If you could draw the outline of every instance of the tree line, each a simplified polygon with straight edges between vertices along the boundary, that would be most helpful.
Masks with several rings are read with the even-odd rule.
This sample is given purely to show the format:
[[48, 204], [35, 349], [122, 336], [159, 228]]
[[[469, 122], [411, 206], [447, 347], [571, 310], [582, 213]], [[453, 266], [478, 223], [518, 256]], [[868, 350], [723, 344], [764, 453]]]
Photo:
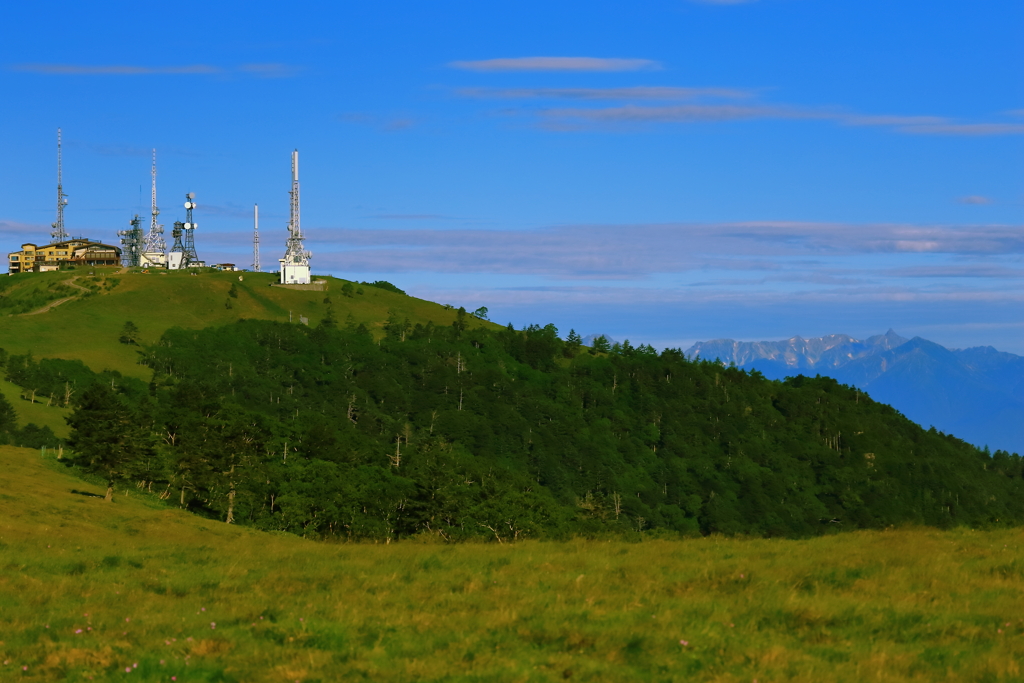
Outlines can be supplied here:
[[[687, 360], [680, 350], [616, 344], [603, 351], [582, 347], [575, 331], [562, 341], [555, 326], [469, 330], [464, 310], [452, 326], [419, 325], [392, 314], [378, 339], [363, 325], [338, 324], [330, 314], [318, 328], [252, 320], [201, 330], [171, 329], [140, 355], [153, 374], [149, 384], [105, 374], [88, 381], [76, 375], [69, 444], [78, 465], [104, 477], [110, 494], [119, 486], [141, 487], [177, 506], [229, 522], [317, 537], [388, 541], [425, 533], [454, 541], [480, 537], [505, 542], [526, 536], [554, 538], [612, 533], [806, 535], [910, 523], [938, 526], [1015, 524], [1024, 519], [1022, 458], [1002, 452], [992, 455], [949, 435], [921, 428], [889, 407], [831, 379], [798, 377], [778, 382], [714, 362]], [[46, 366], [47, 361], [22, 360], [13, 376]]]

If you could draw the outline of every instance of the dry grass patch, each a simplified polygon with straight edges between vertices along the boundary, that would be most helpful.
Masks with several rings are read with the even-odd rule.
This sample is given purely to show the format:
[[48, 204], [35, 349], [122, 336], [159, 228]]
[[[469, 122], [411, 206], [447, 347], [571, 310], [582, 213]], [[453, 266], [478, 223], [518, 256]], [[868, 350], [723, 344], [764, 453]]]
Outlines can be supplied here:
[[1021, 532], [913, 529], [852, 533], [800, 541], [710, 538], [677, 541], [528, 543], [512, 545], [326, 545], [278, 534], [264, 534], [196, 518], [136, 495], [119, 493], [114, 504], [70, 492], [91, 489], [31, 451], [0, 447], [4, 486], [0, 499], [0, 622], [3, 626], [0, 679], [87, 681], [125, 676], [150, 681], [326, 681], [345, 680], [502, 681], [627, 680], [678, 681], [1019, 681], [1024, 645]]

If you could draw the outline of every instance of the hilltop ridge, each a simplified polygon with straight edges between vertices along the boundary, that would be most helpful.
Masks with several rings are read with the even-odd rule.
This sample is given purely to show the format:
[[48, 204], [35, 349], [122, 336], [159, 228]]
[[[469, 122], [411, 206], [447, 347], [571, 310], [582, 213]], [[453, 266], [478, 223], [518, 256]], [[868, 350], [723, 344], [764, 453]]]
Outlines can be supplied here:
[[[169, 327], [196, 329], [247, 319], [271, 320], [298, 323], [302, 315], [314, 326], [322, 320], [330, 307], [340, 324], [350, 319], [379, 332], [391, 312], [414, 323], [452, 324], [457, 314], [454, 309], [393, 291], [329, 276], [315, 276], [325, 282], [325, 291], [276, 286], [277, 276], [271, 273], [201, 271], [151, 271], [97, 268], [91, 276], [87, 270], [22, 274], [0, 279], [0, 346], [10, 353], [81, 360], [95, 371], [110, 369], [135, 378], [149, 379], [149, 371], [138, 363], [137, 346], [118, 343], [119, 332], [128, 320], [137, 325], [141, 344], [155, 343]], [[470, 325], [495, 326], [471, 317]], [[352, 284], [351, 297], [342, 291], [346, 284]], [[58, 301], [59, 306], [40, 311]], [[234, 286], [237, 297], [229, 295]]]

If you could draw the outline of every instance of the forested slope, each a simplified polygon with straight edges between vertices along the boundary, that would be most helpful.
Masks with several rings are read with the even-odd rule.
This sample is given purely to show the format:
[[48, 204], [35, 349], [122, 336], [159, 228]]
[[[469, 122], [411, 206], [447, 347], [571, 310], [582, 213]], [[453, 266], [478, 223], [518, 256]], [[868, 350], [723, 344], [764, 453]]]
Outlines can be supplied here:
[[153, 372], [152, 383], [104, 381], [81, 393], [72, 421], [72, 443], [83, 464], [111, 479], [162, 492], [169, 501], [221, 519], [310, 535], [385, 540], [426, 533], [454, 540], [478, 536], [496, 538], [649, 531], [810, 535], [835, 530], [917, 523], [939, 526], [1018, 523], [1024, 516], [1020, 459], [1000, 453], [996, 459], [953, 437], [922, 429], [890, 408], [828, 378], [798, 378], [782, 383], [709, 362], [690, 362], [677, 350], [618, 347], [610, 355], [594, 354], [559, 339], [553, 326], [499, 331], [466, 328], [462, 317], [451, 326], [415, 325], [393, 315], [377, 341], [361, 324], [335, 325], [330, 317], [317, 328], [251, 320], [204, 330], [171, 329], [142, 355]]

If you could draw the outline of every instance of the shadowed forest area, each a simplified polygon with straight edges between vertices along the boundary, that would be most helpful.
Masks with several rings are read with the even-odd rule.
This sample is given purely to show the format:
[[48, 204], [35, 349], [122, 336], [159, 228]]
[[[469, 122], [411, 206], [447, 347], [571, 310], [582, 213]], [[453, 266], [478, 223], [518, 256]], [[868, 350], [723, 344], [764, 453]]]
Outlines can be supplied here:
[[732, 534], [803, 536], [911, 523], [938, 527], [1010, 525], [1024, 520], [1024, 483], [1019, 455], [989, 454], [948, 435], [920, 428], [893, 409], [831, 379], [798, 377], [779, 382], [712, 362], [691, 362], [679, 351], [617, 344], [604, 354], [587, 350], [573, 333], [563, 342], [553, 326], [498, 330], [470, 329], [462, 312], [451, 326], [419, 325], [393, 314], [377, 339], [361, 324], [336, 322], [329, 312], [317, 327], [251, 320], [199, 330], [170, 329], [154, 344], [140, 347], [142, 361], [153, 371], [150, 383], [112, 373], [95, 374], [80, 362], [15, 356], [4, 358], [9, 380], [72, 407], [69, 461], [103, 479], [110, 494], [119, 487], [139, 488], [210, 518], [319, 538], [387, 541], [425, 534], [452, 541], [476, 538], [505, 542], [531, 537]]

